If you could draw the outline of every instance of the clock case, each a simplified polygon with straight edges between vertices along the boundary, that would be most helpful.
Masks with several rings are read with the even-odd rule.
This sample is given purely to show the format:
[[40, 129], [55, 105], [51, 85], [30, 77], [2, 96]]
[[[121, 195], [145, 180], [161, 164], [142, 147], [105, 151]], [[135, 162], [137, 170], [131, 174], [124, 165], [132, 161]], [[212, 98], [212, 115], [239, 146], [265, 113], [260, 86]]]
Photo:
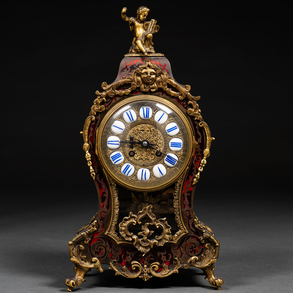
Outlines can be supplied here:
[[[101, 86], [103, 91], [96, 91], [96, 98], [88, 116], [85, 121], [82, 133], [84, 142], [83, 147], [88, 167], [96, 187], [98, 195], [98, 211], [91, 221], [80, 229], [69, 243], [70, 260], [74, 263], [75, 276], [65, 281], [69, 292], [79, 286], [84, 280], [85, 273], [94, 268], [103, 273], [102, 264], [109, 264], [111, 269], [118, 275], [128, 278], [140, 278], [146, 281], [153, 277], [163, 278], [179, 272], [179, 268], [187, 269], [192, 266], [201, 269], [205, 273], [207, 281], [214, 287], [220, 289], [224, 279], [215, 277], [214, 272], [214, 266], [219, 254], [219, 243], [214, 236], [214, 232], [196, 217], [193, 210], [193, 199], [196, 186], [210, 153], [210, 149], [213, 138], [207, 124], [203, 119], [198, 104], [199, 96], [191, 96], [189, 85], [182, 85], [174, 80], [168, 59], [162, 56], [126, 56], [121, 62], [116, 80], [109, 85], [104, 81]], [[99, 126], [108, 110], [120, 101], [129, 97], [136, 97], [140, 99], [142, 95], [149, 95], [166, 99], [179, 108], [189, 121], [193, 132], [194, 140], [194, 146], [189, 165], [176, 182], [166, 187], [162, 190], [147, 192], [128, 190], [116, 183], [102, 167], [96, 152], [96, 137]], [[155, 75], [155, 81], [143, 77], [143, 72], [150, 72]]]

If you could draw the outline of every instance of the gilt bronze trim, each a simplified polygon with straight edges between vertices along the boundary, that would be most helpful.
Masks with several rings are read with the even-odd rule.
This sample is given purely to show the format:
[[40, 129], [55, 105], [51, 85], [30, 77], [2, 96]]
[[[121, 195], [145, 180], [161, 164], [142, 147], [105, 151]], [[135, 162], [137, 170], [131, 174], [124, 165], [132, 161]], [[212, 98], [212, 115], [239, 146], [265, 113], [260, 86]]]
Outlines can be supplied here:
[[181, 266], [180, 262], [177, 258], [175, 260], [172, 267], [170, 268], [166, 265], [164, 263], [163, 268], [160, 272], [157, 272], [160, 264], [157, 262], [153, 262], [150, 266], [144, 265], [136, 261], [131, 262], [131, 270], [129, 270], [124, 266], [122, 266], [115, 261], [115, 260], [110, 263], [110, 268], [114, 270], [115, 271], [115, 275], [120, 275], [127, 278], [136, 278], [138, 277], [146, 281], [153, 277], [153, 276], [157, 277], [162, 278], [169, 276], [174, 273], [178, 273], [179, 271], [178, 270]]

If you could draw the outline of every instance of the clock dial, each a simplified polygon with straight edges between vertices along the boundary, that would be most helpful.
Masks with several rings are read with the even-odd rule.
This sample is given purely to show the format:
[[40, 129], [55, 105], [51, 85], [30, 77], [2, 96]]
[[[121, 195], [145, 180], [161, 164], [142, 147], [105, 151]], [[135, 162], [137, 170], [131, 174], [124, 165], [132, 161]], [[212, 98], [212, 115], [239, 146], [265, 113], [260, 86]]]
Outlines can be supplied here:
[[105, 116], [100, 125], [96, 136], [97, 142], [96, 152], [103, 167], [110, 176], [119, 184], [130, 189], [140, 191], [152, 191], [162, 189], [173, 183], [186, 169], [192, 155], [192, 130], [188, 120], [185, 115], [179, 108], [169, 101], [157, 96], [145, 95], [141, 95], [128, 98], [121, 101], [112, 107]]

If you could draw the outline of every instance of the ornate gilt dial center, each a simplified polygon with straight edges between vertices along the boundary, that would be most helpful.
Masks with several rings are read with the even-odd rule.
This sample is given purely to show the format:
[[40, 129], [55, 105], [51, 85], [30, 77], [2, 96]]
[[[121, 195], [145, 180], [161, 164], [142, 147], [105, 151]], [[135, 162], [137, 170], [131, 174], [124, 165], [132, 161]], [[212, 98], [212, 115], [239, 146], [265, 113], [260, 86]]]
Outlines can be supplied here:
[[[160, 130], [149, 124], [141, 124], [136, 126], [130, 130], [129, 135], [130, 137], [134, 137], [137, 141], [138, 140], [143, 142], [140, 144], [135, 144], [133, 147], [133, 151], [135, 152], [134, 159], [139, 160], [152, 162], [156, 157], [156, 149], [163, 149], [164, 145], [164, 139], [162, 134]], [[154, 147], [154, 148], [149, 147], [150, 145]]]

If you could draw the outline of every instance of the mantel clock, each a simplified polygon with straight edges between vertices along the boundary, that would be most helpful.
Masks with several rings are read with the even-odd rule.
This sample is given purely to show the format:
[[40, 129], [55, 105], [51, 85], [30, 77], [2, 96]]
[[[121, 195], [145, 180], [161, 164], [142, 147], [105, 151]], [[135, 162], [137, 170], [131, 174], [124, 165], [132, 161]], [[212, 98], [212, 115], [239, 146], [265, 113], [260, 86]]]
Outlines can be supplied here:
[[103, 273], [101, 264], [108, 264], [115, 274], [128, 278], [140, 278], [146, 281], [154, 277], [164, 278], [179, 272], [178, 269], [193, 266], [203, 270], [209, 283], [220, 290], [224, 280], [214, 276], [214, 265], [219, 255], [219, 242], [215, 239], [213, 231], [196, 217], [193, 211], [193, 199], [195, 188], [209, 156], [213, 138], [207, 124], [203, 119], [198, 104], [199, 96], [192, 96], [189, 85], [182, 86], [173, 78], [169, 61], [163, 54], [156, 53], [153, 46], [153, 34], [159, 30], [156, 20], [145, 21], [149, 11], [148, 7], [140, 7], [137, 11], [137, 17], [128, 17], [126, 13], [127, 9], [123, 8], [121, 13], [122, 19], [128, 22], [134, 36], [130, 49], [121, 62], [116, 80], [109, 85], [105, 82], [102, 83], [102, 92], [96, 90], [96, 98], [85, 121], [82, 133], [84, 142], [83, 147], [90, 173], [97, 189], [98, 197], [98, 211], [91, 221], [80, 229], [69, 243], [69, 251], [71, 259], [75, 266], [75, 276], [65, 281], [69, 291], [75, 290], [84, 280], [85, 275], [92, 267]]

